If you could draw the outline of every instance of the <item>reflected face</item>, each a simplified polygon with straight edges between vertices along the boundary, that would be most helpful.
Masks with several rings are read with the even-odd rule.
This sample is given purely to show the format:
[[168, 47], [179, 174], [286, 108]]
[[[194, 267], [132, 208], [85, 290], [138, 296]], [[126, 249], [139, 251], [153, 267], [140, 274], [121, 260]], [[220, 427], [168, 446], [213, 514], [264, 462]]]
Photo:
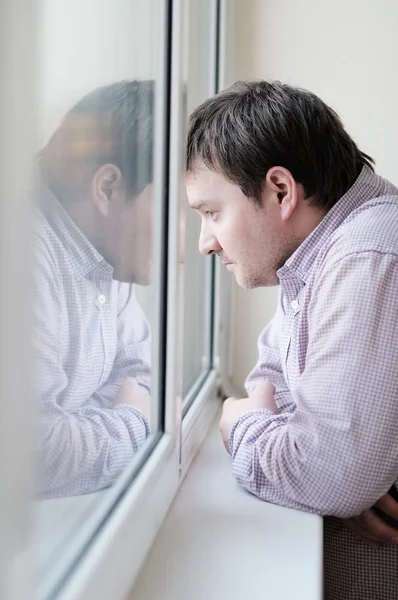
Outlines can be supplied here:
[[267, 193], [264, 192], [261, 206], [256, 205], [252, 199], [246, 197], [237, 185], [233, 184], [219, 173], [215, 172], [201, 164], [187, 174], [186, 185], [189, 204], [199, 213], [202, 221], [199, 243], [199, 250], [204, 255], [217, 254], [229, 271], [233, 272], [238, 284], [245, 288], [279, 285], [276, 273], [293, 250], [286, 237], [283, 223], [277, 203], [268, 201]]
[[114, 276], [116, 280], [144, 285], [149, 285], [151, 281], [152, 261], [152, 229], [153, 185], [148, 185], [141, 194], [133, 198], [127, 198], [125, 192], [115, 195], [110, 203], [106, 220], [105, 231], [107, 254], [107, 259], [114, 268]]

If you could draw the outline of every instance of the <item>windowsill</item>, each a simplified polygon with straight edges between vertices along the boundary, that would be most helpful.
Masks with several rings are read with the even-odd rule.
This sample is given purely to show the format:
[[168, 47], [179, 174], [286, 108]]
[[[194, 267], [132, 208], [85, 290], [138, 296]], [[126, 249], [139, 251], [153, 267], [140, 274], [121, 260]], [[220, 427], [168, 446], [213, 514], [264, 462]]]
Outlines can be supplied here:
[[282, 599], [293, 597], [297, 600], [319, 600], [322, 596], [322, 519], [316, 516], [264, 503], [239, 488], [231, 476], [230, 460], [221, 443], [216, 420], [195, 459], [160, 531], [131, 593], [130, 600], [151, 600], [160, 598], [164, 600], [231, 600], [275, 598]]

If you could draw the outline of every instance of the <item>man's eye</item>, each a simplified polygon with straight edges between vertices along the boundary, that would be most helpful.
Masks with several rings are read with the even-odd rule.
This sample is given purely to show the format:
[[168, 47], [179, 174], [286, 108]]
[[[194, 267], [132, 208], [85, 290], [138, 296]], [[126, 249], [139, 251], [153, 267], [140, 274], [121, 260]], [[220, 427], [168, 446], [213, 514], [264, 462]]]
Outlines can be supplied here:
[[215, 218], [216, 214], [216, 212], [214, 211], [206, 211], [205, 215], [209, 217], [209, 218], [213, 220]]

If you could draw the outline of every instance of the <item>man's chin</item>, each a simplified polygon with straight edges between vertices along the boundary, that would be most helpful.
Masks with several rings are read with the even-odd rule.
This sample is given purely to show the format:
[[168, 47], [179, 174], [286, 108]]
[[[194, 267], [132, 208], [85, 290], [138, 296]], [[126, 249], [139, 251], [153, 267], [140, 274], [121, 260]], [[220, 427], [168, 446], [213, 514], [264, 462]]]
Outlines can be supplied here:
[[261, 287], [267, 287], [271, 286], [278, 285], [278, 282], [274, 283], [269, 282], [265, 281], [262, 277], [258, 277], [253, 275], [246, 275], [241, 272], [238, 268], [234, 268], [234, 273], [237, 284], [244, 289], [255, 289]]
[[253, 286], [250, 278], [244, 276], [240, 270], [236, 267], [235, 267], [233, 271], [235, 278], [237, 284], [244, 289], [251, 289], [257, 286]]
[[241, 288], [249, 290], [250, 289], [254, 289], [261, 286], [259, 285], [261, 284], [257, 284], [249, 280], [241, 280], [236, 277], [236, 281], [237, 283]]
[[131, 282], [141, 286], [146, 287], [152, 284], [152, 280], [148, 278], [145, 279], [141, 279], [133, 282]]
[[130, 283], [133, 283], [137, 285], [144, 286], [149, 286], [152, 282], [152, 277], [150, 272], [146, 273], [143, 273], [135, 274], [133, 280], [130, 281]]
[[142, 286], [149, 286], [152, 282], [152, 276], [150, 270], [146, 273], [120, 273], [114, 272], [114, 279], [120, 282], [134, 284]]

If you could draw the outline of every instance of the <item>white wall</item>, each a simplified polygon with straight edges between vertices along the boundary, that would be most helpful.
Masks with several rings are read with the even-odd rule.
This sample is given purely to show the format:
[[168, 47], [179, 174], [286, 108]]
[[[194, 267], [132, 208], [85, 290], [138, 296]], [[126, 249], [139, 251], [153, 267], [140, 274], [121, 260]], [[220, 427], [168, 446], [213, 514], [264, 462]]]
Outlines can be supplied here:
[[[237, 11], [236, 26], [236, 79], [260, 78], [275, 79], [310, 89], [317, 94], [340, 114], [346, 127], [361, 149], [375, 158], [378, 173], [398, 183], [397, 141], [398, 137], [398, 39], [397, 34], [398, 4], [396, 0], [285, 0], [236, 0]], [[231, 355], [231, 371], [236, 385], [242, 386], [244, 378], [256, 359], [256, 337], [272, 314], [275, 306], [275, 290], [243, 291], [234, 286], [233, 342]]]
[[123, 79], [146, 78], [158, 76], [159, 32], [155, 29], [160, 25], [156, 9], [157, 0], [84, 0], [40, 0], [40, 63], [39, 67], [40, 85], [41, 132], [42, 142], [54, 131], [63, 115], [79, 100], [87, 93], [99, 86], [116, 82]]
[[[39, 20], [40, 61], [38, 66], [39, 84], [39, 145], [43, 146], [54, 131], [67, 111], [87, 93], [102, 85], [106, 85], [125, 79], [159, 78], [160, 55], [164, 51], [160, 47], [160, 30], [162, 26], [158, 0], [39, 0], [40, 11]], [[153, 306], [153, 286], [144, 287], [136, 286], [137, 298], [147, 316], [151, 321]]]

